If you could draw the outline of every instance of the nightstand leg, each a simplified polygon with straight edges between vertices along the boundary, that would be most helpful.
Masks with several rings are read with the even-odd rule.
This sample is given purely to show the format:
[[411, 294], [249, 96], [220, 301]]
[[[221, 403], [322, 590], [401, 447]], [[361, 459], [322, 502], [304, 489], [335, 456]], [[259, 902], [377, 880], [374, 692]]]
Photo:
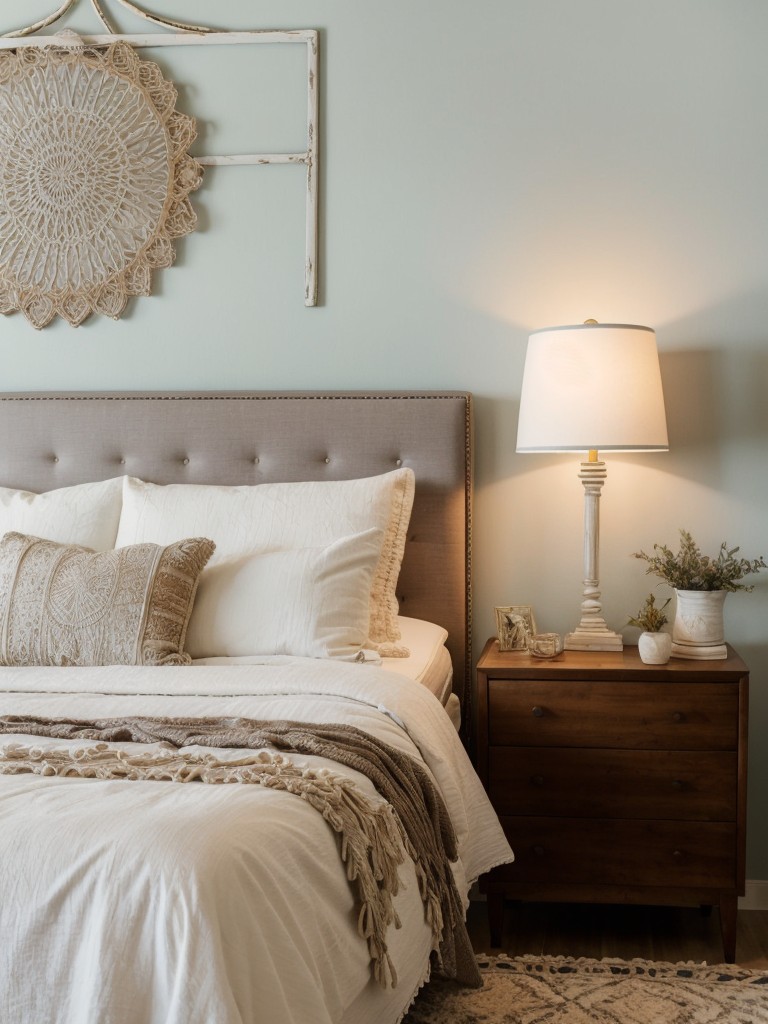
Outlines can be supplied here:
[[726, 963], [735, 963], [736, 957], [737, 913], [737, 898], [735, 894], [729, 893], [721, 893], [719, 902], [721, 934], [724, 953], [724, 959]]
[[492, 892], [487, 893], [487, 909], [490, 938], [491, 947], [496, 948], [500, 947], [502, 938], [504, 919], [504, 896], [502, 892]]

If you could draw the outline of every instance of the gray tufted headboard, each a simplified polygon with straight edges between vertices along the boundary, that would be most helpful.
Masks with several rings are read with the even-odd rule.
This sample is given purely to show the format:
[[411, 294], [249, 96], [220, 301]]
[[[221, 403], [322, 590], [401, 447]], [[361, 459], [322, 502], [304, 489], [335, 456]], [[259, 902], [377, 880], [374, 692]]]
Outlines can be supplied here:
[[383, 473], [401, 465], [412, 467], [416, 476], [416, 495], [398, 592], [403, 614], [438, 622], [450, 631], [448, 644], [454, 667], [454, 690], [461, 700], [464, 735], [470, 725], [470, 641], [471, 401], [468, 393], [428, 392], [343, 392], [45, 393], [0, 394], [0, 485], [39, 491], [126, 474], [158, 483], [254, 484], [273, 481], [357, 478]]

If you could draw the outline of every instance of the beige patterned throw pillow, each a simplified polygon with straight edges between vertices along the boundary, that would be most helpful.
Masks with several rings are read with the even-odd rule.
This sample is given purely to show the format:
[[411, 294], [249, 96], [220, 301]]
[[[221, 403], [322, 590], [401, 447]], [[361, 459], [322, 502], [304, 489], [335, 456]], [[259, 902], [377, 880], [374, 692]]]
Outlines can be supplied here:
[[0, 665], [20, 665], [87, 666], [114, 664], [189, 664], [190, 657], [182, 651], [199, 577], [216, 545], [205, 538], [186, 539], [166, 546], [145, 543], [97, 553], [79, 546], [65, 545], [18, 533], [7, 533], [0, 542]]

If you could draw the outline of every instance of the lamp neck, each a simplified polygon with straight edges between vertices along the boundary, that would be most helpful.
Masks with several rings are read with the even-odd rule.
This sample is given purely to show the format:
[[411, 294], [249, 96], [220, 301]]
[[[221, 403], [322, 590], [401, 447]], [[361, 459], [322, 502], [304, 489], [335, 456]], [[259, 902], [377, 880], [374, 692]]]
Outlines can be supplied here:
[[598, 461], [598, 451], [595, 449], [590, 449], [588, 453], [588, 460], [590, 463], [594, 463]]

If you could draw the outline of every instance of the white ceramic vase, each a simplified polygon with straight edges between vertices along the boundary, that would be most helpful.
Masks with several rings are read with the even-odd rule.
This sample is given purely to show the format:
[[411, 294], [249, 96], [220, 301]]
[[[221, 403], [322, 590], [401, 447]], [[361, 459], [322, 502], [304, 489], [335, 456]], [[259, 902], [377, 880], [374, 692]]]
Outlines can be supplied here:
[[646, 664], [666, 664], [670, 659], [672, 643], [672, 635], [665, 632], [642, 632], [638, 640], [638, 650], [641, 660]]
[[672, 634], [672, 640], [677, 644], [694, 647], [704, 647], [722, 645], [724, 641], [724, 627], [723, 606], [727, 594], [726, 590], [710, 591], [696, 591], [676, 590], [677, 602]]

